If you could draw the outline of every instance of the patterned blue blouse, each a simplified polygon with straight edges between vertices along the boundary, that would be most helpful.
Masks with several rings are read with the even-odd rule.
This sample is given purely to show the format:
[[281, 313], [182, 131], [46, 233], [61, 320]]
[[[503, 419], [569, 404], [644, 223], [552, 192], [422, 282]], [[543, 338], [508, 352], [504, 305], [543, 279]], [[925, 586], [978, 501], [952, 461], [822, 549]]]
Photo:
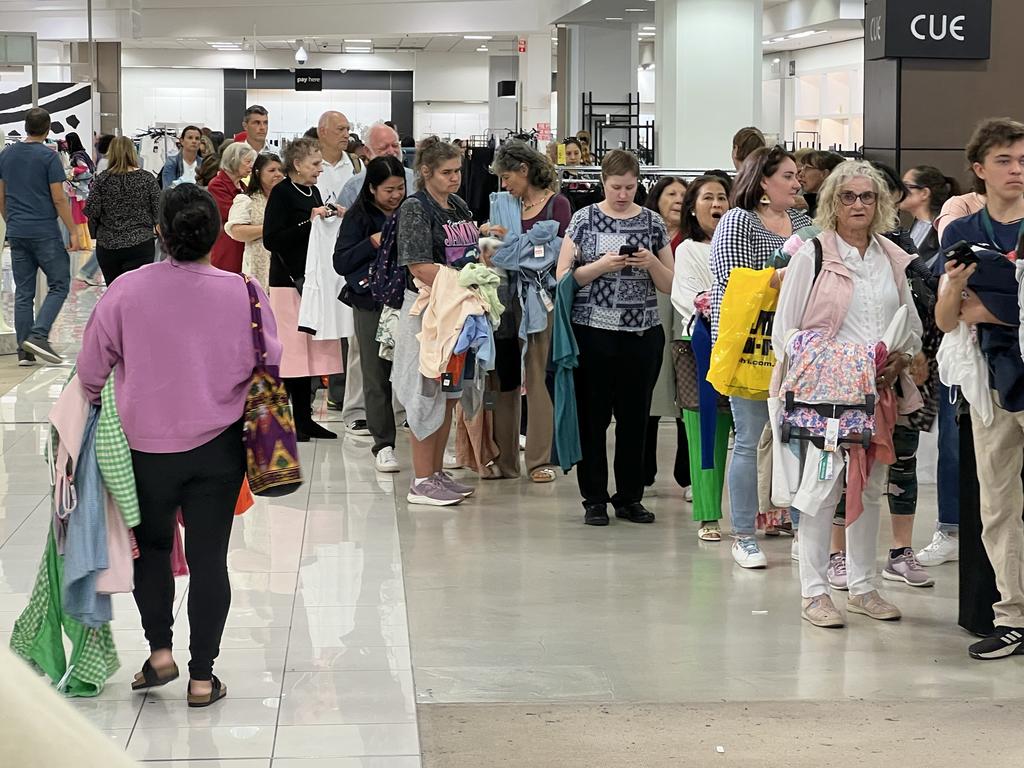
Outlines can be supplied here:
[[[626, 267], [621, 271], [602, 275], [577, 293], [572, 310], [572, 323], [604, 330], [640, 332], [660, 325], [656, 287], [647, 270]], [[636, 216], [626, 219], [613, 218], [604, 213], [595, 204], [580, 209], [573, 217], [565, 235], [578, 246], [577, 266], [593, 263], [606, 253], [618, 253], [622, 246], [631, 245], [647, 249], [655, 254], [669, 242], [665, 224], [658, 214], [645, 208]]]

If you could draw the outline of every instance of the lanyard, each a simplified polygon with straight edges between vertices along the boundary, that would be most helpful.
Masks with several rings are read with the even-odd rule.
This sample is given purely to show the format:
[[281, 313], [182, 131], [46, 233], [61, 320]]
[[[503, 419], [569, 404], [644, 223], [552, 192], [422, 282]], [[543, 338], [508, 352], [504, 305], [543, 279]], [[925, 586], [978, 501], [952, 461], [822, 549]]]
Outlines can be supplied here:
[[1008, 250], [1003, 251], [1002, 247], [997, 241], [992, 220], [986, 206], [982, 211], [981, 219], [987, 235], [990, 240], [990, 244], [1004, 253], [1010, 253], [1016, 250], [1022, 236], [1024, 238], [1024, 218], [1020, 223], [1016, 240]]

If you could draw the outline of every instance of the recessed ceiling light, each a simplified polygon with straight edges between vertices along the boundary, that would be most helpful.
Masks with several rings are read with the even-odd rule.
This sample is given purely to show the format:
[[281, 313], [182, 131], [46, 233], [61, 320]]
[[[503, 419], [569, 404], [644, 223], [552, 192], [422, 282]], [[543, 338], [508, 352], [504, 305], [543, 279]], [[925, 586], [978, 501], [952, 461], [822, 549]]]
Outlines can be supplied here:
[[345, 43], [362, 44], [369, 44], [373, 41], [369, 39], [345, 39], [344, 41]]
[[763, 40], [762, 43], [762, 45], [768, 45], [772, 42], [768, 40]]
[[605, 20], [608, 21], [622, 21], [625, 19], [622, 17], [606, 17]]
[[656, 31], [656, 26], [643, 26], [640, 28], [644, 31]]
[[645, 12], [645, 9], [641, 8], [628, 8], [624, 9], [627, 12]]
[[489, 35], [464, 35], [464, 40], [479, 40], [488, 41], [493, 39], [493, 36]]
[[485, 46], [481, 46], [476, 49], [477, 52], [487, 52], [488, 48]]

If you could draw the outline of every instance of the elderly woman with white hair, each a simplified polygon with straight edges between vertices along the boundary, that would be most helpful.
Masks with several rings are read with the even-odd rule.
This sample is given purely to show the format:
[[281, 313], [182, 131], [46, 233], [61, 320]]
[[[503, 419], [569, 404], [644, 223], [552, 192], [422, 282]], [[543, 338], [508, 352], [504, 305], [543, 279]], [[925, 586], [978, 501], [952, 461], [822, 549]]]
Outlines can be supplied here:
[[[905, 271], [913, 257], [883, 236], [896, 222], [896, 205], [881, 174], [865, 161], [847, 161], [835, 168], [820, 191], [816, 225], [823, 231], [800, 248], [786, 269], [771, 337], [777, 359], [788, 357], [789, 372], [783, 380], [783, 389], [803, 391], [802, 383], [790, 377], [805, 365], [807, 385], [837, 396], [856, 394], [858, 400], [875, 395], [874, 424], [864, 419], [861, 430], [870, 425], [875, 433], [870, 451], [856, 446], [831, 454], [810, 443], [805, 446], [805, 470], [793, 506], [800, 510], [799, 552], [803, 618], [818, 627], [842, 627], [845, 620], [830, 598], [827, 575], [833, 516], [844, 491], [842, 455], [846, 457], [848, 611], [880, 620], [899, 620], [900, 610], [881, 597], [876, 588], [876, 554], [882, 498], [886, 491], [895, 419], [920, 406], [920, 396], [909, 374], [909, 364], [921, 346], [922, 327]], [[799, 409], [819, 426], [844, 429], [853, 425], [844, 413], [840, 419], [826, 419], [810, 409]], [[853, 359], [874, 361], [854, 373]], [[830, 360], [841, 373], [824, 371]], [[877, 357], [884, 339], [884, 358]], [[805, 395], [797, 400], [820, 402]]]
[[237, 273], [241, 272], [245, 244], [229, 237], [223, 230], [223, 226], [227, 221], [235, 197], [246, 192], [246, 187], [241, 181], [249, 176], [257, 156], [256, 151], [245, 142], [236, 142], [226, 148], [221, 159], [220, 170], [208, 185], [207, 190], [217, 203], [221, 218], [222, 230], [211, 254], [211, 264], [221, 270]]

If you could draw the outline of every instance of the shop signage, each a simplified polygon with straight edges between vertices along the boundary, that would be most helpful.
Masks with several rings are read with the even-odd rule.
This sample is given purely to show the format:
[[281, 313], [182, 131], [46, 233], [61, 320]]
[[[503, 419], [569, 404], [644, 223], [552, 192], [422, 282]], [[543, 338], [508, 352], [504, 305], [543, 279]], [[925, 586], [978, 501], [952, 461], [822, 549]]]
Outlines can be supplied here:
[[867, 0], [865, 8], [865, 56], [867, 60], [891, 58], [987, 59], [990, 55], [992, 16], [992, 0], [881, 0]]
[[294, 87], [295, 91], [323, 91], [323, 76], [322, 69], [295, 69], [295, 83]]

